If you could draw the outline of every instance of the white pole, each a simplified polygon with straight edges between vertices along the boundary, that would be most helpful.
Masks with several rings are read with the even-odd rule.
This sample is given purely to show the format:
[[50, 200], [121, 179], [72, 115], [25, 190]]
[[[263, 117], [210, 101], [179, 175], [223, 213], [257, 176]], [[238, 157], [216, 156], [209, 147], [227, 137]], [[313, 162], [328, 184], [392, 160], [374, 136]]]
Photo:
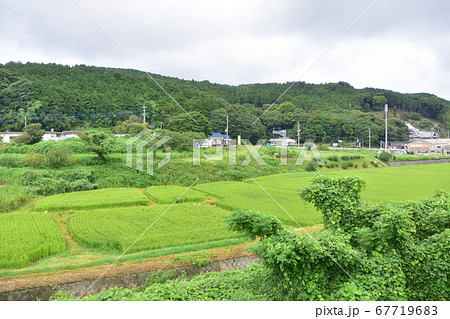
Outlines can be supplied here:
[[299, 122], [297, 122], [297, 134], [298, 132], [297, 136], [298, 134], [297, 139], [297, 146], [300, 147], [300, 136], [301, 128], [300, 130], [301, 124], [300, 126]]
[[369, 151], [371, 148], [371, 129], [369, 126]]
[[143, 107], [143, 122], [145, 125], [146, 119], [146, 110], [147, 106], [143, 105], [142, 109]]
[[229, 146], [229, 137], [228, 139], [229, 133], [228, 135], [229, 127], [229, 117], [227, 114], [226, 121], [227, 119], [226, 130], [226, 145]]
[[387, 152], [388, 148], [388, 125], [387, 127], [388, 119], [388, 104], [385, 104], [385, 149]]

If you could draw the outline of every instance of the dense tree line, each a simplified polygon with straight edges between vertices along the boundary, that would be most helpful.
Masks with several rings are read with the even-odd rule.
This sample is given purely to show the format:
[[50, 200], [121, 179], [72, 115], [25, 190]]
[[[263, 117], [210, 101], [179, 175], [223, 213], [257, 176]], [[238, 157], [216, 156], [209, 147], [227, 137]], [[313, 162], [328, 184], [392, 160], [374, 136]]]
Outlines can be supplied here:
[[[345, 138], [354, 139], [368, 137], [368, 128], [371, 127], [374, 141], [384, 136], [383, 107], [387, 102], [391, 108], [389, 124], [389, 134], [392, 139], [401, 140], [408, 136], [403, 120], [413, 113], [420, 118], [425, 117], [440, 122], [443, 127], [450, 127], [450, 102], [430, 94], [401, 94], [393, 91], [367, 88], [359, 90], [344, 82], [321, 84], [296, 83], [276, 104], [271, 105], [291, 83], [254, 84], [234, 86], [184, 80], [156, 75], [152, 75], [191, 116], [187, 114], [144, 73], [139, 71], [85, 66], [79, 65], [73, 67], [54, 64], [20, 63], [8, 63], [0, 66], [0, 130], [23, 130], [25, 115], [29, 123], [42, 123], [44, 129], [66, 130], [71, 129], [88, 129], [94, 127], [113, 127], [135, 115], [141, 116], [143, 104], [147, 106], [146, 122], [155, 127], [163, 127], [175, 131], [190, 131], [208, 134], [212, 131], [224, 132], [227, 114], [229, 118], [230, 136], [235, 137], [239, 134], [254, 141], [260, 138], [271, 137], [272, 128], [287, 129], [290, 135], [296, 135], [297, 121], [302, 125], [302, 137], [327, 142]], [[201, 127], [194, 127], [190, 116], [199, 123]], [[431, 127], [433, 123], [424, 123], [422, 127]]]

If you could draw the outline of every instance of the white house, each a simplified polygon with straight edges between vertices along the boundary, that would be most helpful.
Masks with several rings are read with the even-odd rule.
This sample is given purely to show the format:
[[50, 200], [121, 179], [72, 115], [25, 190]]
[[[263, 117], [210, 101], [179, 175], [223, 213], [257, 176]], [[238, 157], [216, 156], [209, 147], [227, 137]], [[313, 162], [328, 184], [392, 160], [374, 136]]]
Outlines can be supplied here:
[[[56, 132], [52, 130], [44, 133], [42, 137], [42, 141], [57, 141], [65, 139], [70, 138], [78, 137], [84, 133], [81, 131], [70, 131]], [[9, 143], [22, 134], [24, 133], [22, 132], [0, 132], [0, 137], [2, 142], [5, 143]]]
[[213, 133], [213, 134], [209, 136], [200, 143], [195, 146], [195, 147], [200, 148], [204, 148], [220, 146], [224, 146], [231, 145], [232, 141], [230, 137], [224, 134], [218, 133]]
[[53, 128], [51, 131], [46, 131], [42, 137], [42, 141], [51, 141], [49, 140], [58, 141], [60, 138], [61, 132], [54, 132]]
[[84, 133], [81, 131], [63, 131], [61, 134], [60, 139], [64, 139], [69, 138], [78, 137]]
[[269, 140], [269, 144], [277, 146], [284, 147], [296, 146], [296, 140], [293, 139], [288, 137], [283, 137], [281, 138], [277, 138], [271, 139]]
[[0, 136], [1, 138], [3, 143], [9, 143], [22, 134], [24, 132], [0, 132]]

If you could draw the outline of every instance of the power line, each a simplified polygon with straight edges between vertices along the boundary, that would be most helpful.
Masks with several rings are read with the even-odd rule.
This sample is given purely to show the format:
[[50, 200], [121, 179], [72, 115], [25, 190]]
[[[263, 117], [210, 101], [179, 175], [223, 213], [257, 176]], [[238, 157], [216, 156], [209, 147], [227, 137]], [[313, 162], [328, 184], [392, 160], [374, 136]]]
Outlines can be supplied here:
[[141, 113], [141, 111], [135, 110], [131, 110], [129, 111], [114, 112], [94, 113], [39, 113], [25, 112], [5, 111], [0, 111], [0, 113], [7, 114], [11, 114], [32, 115], [41, 115], [45, 116], [50, 115], [50, 116], [54, 115], [56, 116], [60, 115], [65, 116], [94, 116], [113, 115], [124, 114]]

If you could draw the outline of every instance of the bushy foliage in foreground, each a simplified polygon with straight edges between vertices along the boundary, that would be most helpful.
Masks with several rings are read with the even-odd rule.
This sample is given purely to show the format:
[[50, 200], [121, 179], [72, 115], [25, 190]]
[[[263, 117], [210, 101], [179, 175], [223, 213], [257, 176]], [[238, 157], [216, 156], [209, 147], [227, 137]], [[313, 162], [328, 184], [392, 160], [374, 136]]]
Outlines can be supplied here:
[[[117, 301], [121, 300], [130, 301], [219, 301], [231, 300], [236, 301], [265, 300], [268, 298], [255, 289], [258, 283], [253, 281], [254, 277], [254, 272], [246, 270], [244, 271], [229, 271], [217, 273], [209, 273], [194, 277], [190, 280], [183, 276], [161, 282], [157, 282], [148, 286], [142, 290], [138, 290], [115, 288], [108, 290], [96, 295], [86, 297], [82, 300], [105, 301]], [[55, 300], [75, 300], [77, 299], [60, 293]]]
[[255, 239], [258, 237], [262, 239], [270, 236], [275, 235], [283, 229], [283, 225], [276, 217], [263, 213], [250, 210], [251, 211], [244, 211], [240, 210], [232, 213], [224, 218], [230, 230], [244, 233], [248, 235], [251, 239]]
[[264, 284], [275, 299], [292, 300], [448, 300], [450, 295], [448, 276], [450, 272], [450, 232], [449, 228], [450, 198], [447, 193], [438, 193], [435, 198], [416, 202], [392, 203], [373, 206], [366, 206], [359, 202], [359, 195], [364, 182], [357, 177], [348, 177], [343, 179], [320, 176], [316, 178], [311, 185], [302, 191], [301, 196], [312, 203], [323, 212], [326, 225], [325, 230], [309, 235], [282, 231], [259, 244], [256, 251], [262, 259], [262, 265], [268, 272]]
[[41, 213], [10, 213], [10, 214], [0, 214], [0, 268], [18, 268], [26, 266], [31, 262], [53, 253], [59, 252], [65, 249], [65, 239], [49, 215]]

